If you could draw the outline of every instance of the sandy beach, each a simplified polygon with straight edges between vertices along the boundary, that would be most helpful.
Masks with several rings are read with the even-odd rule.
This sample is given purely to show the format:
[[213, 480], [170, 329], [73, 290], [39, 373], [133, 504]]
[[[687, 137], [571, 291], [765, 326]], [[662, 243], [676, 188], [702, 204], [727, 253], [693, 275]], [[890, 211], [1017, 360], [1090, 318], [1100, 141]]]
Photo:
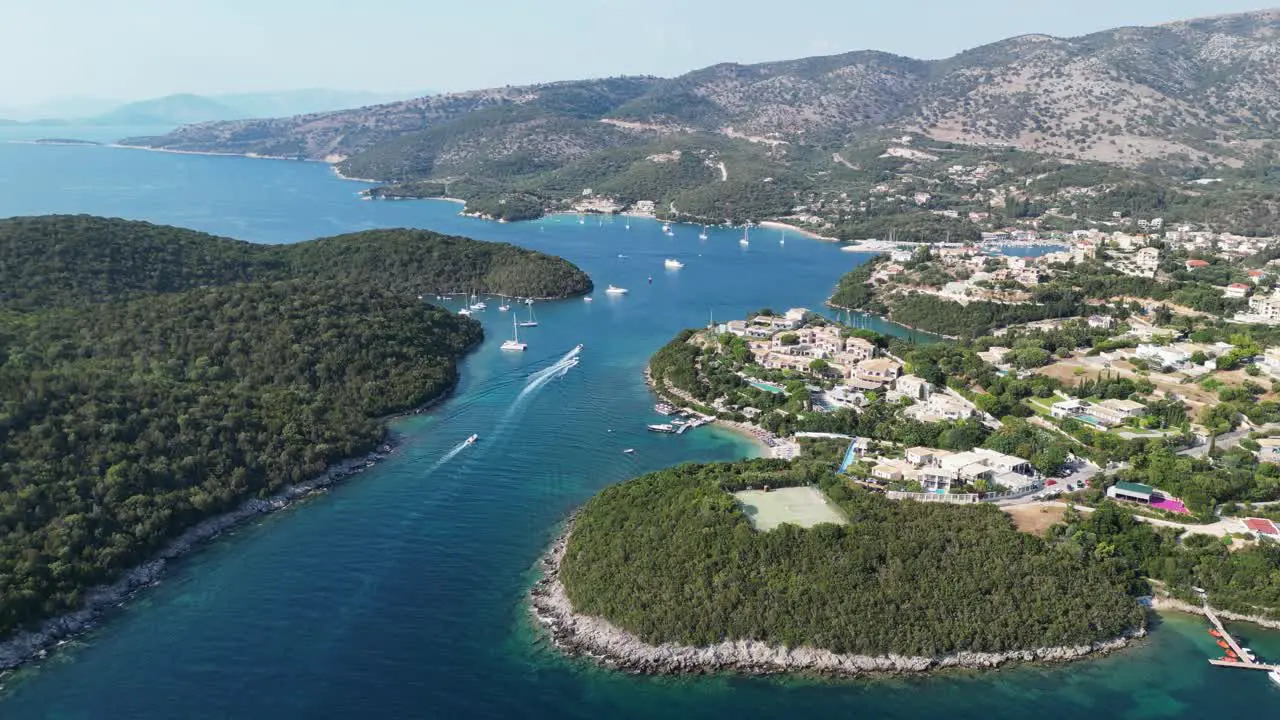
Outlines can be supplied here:
[[813, 231], [797, 226], [778, 221], [763, 221], [759, 223], [759, 226], [767, 228], [794, 232], [807, 238], [831, 242], [841, 242], [838, 238], [822, 235]]

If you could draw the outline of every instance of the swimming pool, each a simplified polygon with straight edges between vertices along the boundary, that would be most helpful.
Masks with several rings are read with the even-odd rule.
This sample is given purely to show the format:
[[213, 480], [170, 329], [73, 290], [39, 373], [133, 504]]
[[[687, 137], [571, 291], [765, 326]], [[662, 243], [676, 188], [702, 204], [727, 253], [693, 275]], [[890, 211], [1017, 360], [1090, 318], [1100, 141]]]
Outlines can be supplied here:
[[759, 389], [775, 394], [780, 394], [785, 392], [783, 388], [769, 383], [761, 382], [751, 382], [750, 385]]

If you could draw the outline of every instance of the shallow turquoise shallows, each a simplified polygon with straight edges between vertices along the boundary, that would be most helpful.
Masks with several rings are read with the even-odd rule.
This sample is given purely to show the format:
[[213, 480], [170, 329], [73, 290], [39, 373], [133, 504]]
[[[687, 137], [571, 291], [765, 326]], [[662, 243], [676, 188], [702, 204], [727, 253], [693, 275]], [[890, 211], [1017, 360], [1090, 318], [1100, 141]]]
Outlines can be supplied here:
[[[521, 605], [536, 561], [563, 518], [603, 486], [678, 462], [724, 460], [750, 455], [753, 447], [732, 434], [705, 427], [677, 437], [644, 431], [657, 418], [640, 376], [646, 357], [683, 327], [742, 317], [760, 308], [817, 307], [842, 273], [866, 259], [822, 242], [760, 229], [743, 249], [739, 231], [714, 230], [700, 242], [697, 227], [676, 225], [674, 239], [652, 222], [559, 217], [507, 226], [460, 218], [457, 205], [440, 202], [364, 202], [356, 197], [360, 184], [341, 180], [319, 164], [153, 153], [109, 148], [0, 144], [0, 215], [82, 212], [172, 223], [259, 242], [285, 242], [376, 227], [413, 226], [510, 242], [564, 256], [590, 272], [599, 288], [590, 304], [579, 299], [535, 306], [540, 325], [520, 334], [530, 347], [524, 354], [498, 351], [512, 324], [493, 301], [481, 317], [489, 337], [464, 363], [459, 391], [433, 412], [394, 424], [403, 442], [391, 460], [331, 492], [239, 530], [179, 563], [159, 584], [111, 615], [100, 629], [64, 647], [44, 663], [3, 679], [0, 716], [6, 720], [34, 718], [609, 718], [640, 717], [1005, 718], [1200, 718], [1244, 711], [1265, 718], [1280, 706], [1280, 692], [1260, 673], [1212, 669], [1204, 661], [1216, 648], [1197, 619], [1172, 616], [1138, 647], [1107, 658], [1064, 666], [859, 682], [725, 677], [671, 679], [624, 676], [561, 657], [541, 644]], [[1251, 648], [1280, 658], [1280, 635], [1239, 625]], [[552, 364], [582, 342], [580, 363], [530, 386], [529, 375]], [[442, 463], [449, 451], [473, 432], [481, 440]], [[602, 292], [609, 283], [631, 290], [618, 298]], [[663, 258], [678, 258], [686, 267], [666, 271]]]

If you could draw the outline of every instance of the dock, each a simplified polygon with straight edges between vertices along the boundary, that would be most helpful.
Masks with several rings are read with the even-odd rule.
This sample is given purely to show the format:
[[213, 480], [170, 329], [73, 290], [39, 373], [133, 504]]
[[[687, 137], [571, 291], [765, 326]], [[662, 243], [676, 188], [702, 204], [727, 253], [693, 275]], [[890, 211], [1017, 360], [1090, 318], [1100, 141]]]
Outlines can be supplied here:
[[1237, 668], [1266, 671], [1273, 671], [1280, 670], [1280, 666], [1262, 663], [1251, 659], [1251, 653], [1246, 653], [1236, 640], [1227, 630], [1209, 605], [1207, 599], [1203, 597], [1203, 608], [1206, 615], [1220, 636], [1221, 640], [1226, 642], [1237, 657], [1238, 661], [1233, 661], [1218, 659], [1209, 659], [1209, 664], [1220, 667]]

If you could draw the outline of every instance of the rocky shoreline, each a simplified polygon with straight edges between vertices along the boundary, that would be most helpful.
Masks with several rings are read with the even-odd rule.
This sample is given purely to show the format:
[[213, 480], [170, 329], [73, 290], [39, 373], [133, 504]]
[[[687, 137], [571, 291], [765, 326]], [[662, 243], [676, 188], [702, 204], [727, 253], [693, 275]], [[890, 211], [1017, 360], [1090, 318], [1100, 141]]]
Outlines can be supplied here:
[[[107, 612], [121, 605], [146, 588], [158, 583], [169, 562], [186, 554], [202, 543], [215, 539], [223, 533], [248, 520], [282, 510], [298, 501], [327, 490], [331, 486], [372, 467], [395, 451], [396, 440], [387, 433], [376, 451], [335, 463], [320, 475], [307, 481], [286, 487], [266, 499], [248, 499], [234, 510], [205, 520], [169, 542], [154, 558], [127, 571], [114, 583], [88, 589], [80, 609], [44, 621], [37, 630], [19, 632], [0, 643], [0, 674], [28, 663], [44, 659], [51, 648], [94, 628]], [[422, 413], [450, 396], [457, 384], [456, 380], [434, 399], [413, 410], [384, 417], [383, 421]]]
[[540, 560], [543, 576], [530, 591], [530, 613], [545, 628], [553, 645], [569, 656], [586, 657], [604, 667], [638, 674], [661, 675], [718, 673], [725, 672], [754, 675], [800, 672], [842, 677], [891, 674], [919, 674], [947, 668], [996, 668], [1011, 662], [1065, 662], [1116, 651], [1146, 634], [1145, 628], [1114, 640], [1070, 647], [1056, 647], [1001, 653], [964, 652], [940, 657], [914, 657], [889, 654], [876, 656], [841, 654], [814, 648], [788, 648], [755, 641], [735, 641], [700, 647], [673, 644], [651, 645], [604, 619], [575, 613], [558, 573], [571, 533], [574, 519], [570, 517], [565, 530]]

